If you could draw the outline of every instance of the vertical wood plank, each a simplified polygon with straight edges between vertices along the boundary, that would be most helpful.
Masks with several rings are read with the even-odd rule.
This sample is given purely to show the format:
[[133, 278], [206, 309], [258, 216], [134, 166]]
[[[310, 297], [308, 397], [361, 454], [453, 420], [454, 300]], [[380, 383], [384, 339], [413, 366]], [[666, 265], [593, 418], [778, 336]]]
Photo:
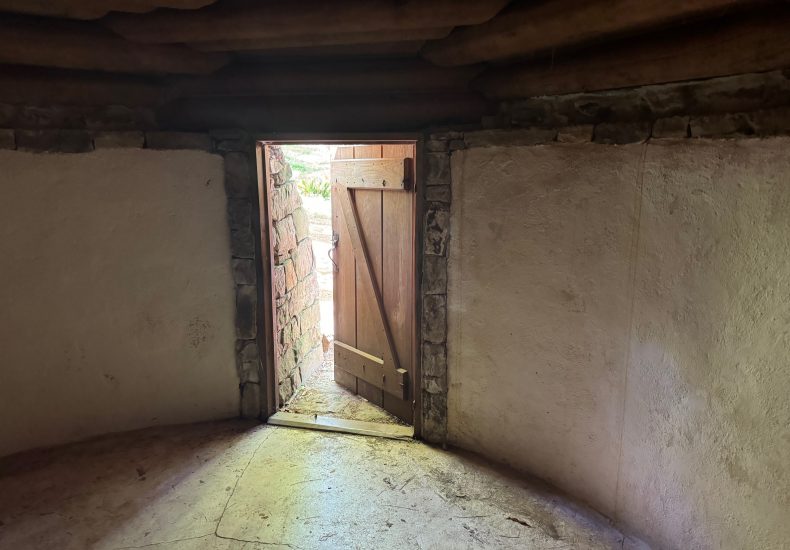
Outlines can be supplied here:
[[385, 284], [382, 288], [382, 297], [393, 338], [393, 342], [401, 368], [412, 372], [412, 327], [413, 263], [413, 254], [412, 223], [414, 194], [407, 192], [383, 193], [383, 267]]
[[414, 158], [414, 150], [415, 148], [413, 144], [384, 144], [382, 147], [382, 158]]
[[[382, 282], [382, 254], [381, 237], [382, 220], [381, 216], [382, 192], [375, 190], [358, 189], [353, 191], [354, 200], [357, 209], [360, 226], [360, 231], [366, 247], [375, 279], [381, 289]], [[362, 279], [365, 275], [360, 271], [366, 267], [357, 264], [356, 268], [357, 292], [357, 308], [356, 312], [358, 321], [357, 340], [357, 348], [379, 357], [383, 357], [386, 344], [382, 339], [378, 329], [379, 324], [374, 321], [374, 316], [378, 315], [377, 305], [373, 303], [370, 296], [360, 290], [363, 286]], [[354, 146], [354, 158], [380, 158], [382, 149], [380, 144]]]
[[[370, 401], [409, 422], [413, 421], [412, 401], [420, 383], [415, 377], [414, 351], [415, 341], [414, 301], [415, 195], [411, 192], [384, 192], [368, 189], [352, 189], [361, 236], [364, 240], [372, 274], [381, 292], [381, 298], [386, 319], [392, 334], [392, 343], [401, 367], [407, 371], [409, 394], [406, 399], [401, 399], [361, 379], [341, 370], [335, 379], [342, 378], [343, 385], [350, 388], [355, 385], [356, 392]], [[386, 334], [382, 334], [380, 326], [378, 305], [370, 301], [375, 298], [362, 291], [362, 278], [367, 276], [359, 262], [347, 259], [346, 264], [353, 263], [355, 339], [340, 336], [343, 323], [339, 309], [349, 306], [348, 301], [336, 295], [336, 338], [376, 356], [382, 357], [387, 346]], [[415, 144], [367, 144], [337, 148], [335, 159], [415, 158]], [[333, 187], [333, 221], [340, 238], [350, 245], [348, 228], [339, 226], [346, 221], [335, 197], [345, 189]], [[337, 273], [335, 287], [339, 290], [344, 273]], [[353, 255], [353, 246], [348, 254]]]
[[[385, 392], [382, 407], [389, 412], [410, 423], [414, 420], [412, 402], [419, 383], [415, 376], [414, 353], [414, 245], [414, 207], [416, 198], [413, 192], [386, 193], [383, 199], [383, 241], [384, 277], [388, 282], [383, 288], [383, 298], [401, 367], [409, 372], [409, 394], [407, 399], [402, 400]], [[415, 144], [383, 144], [382, 153], [384, 158], [415, 158]], [[411, 174], [413, 182], [415, 174]]]
[[368, 145], [356, 145], [353, 147], [355, 159], [371, 159], [382, 158], [382, 144], [370, 144]]
[[387, 394], [381, 389], [376, 387], [361, 379], [358, 379], [357, 394], [366, 399], [370, 402], [378, 406], [383, 408], [384, 396]]
[[[356, 347], [357, 343], [356, 264], [348, 230], [338, 199], [338, 193], [346, 193], [345, 189], [333, 184], [331, 201], [332, 215], [332, 229], [334, 234], [338, 235], [338, 243], [333, 252], [333, 257], [337, 267], [333, 279], [333, 307], [335, 339]], [[357, 389], [356, 377], [342, 370], [342, 365], [335, 359], [334, 366], [335, 380], [356, 393]], [[335, 159], [348, 159], [353, 158], [354, 151], [353, 147], [338, 147], [335, 154]]]

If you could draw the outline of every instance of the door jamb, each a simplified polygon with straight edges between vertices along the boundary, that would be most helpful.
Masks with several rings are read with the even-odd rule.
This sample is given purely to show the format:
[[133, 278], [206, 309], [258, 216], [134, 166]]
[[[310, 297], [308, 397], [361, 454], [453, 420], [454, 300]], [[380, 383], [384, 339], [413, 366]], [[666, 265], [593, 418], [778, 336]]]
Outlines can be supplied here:
[[414, 184], [415, 202], [412, 232], [414, 242], [412, 264], [412, 310], [413, 318], [412, 357], [414, 368], [414, 379], [412, 383], [414, 406], [413, 428], [415, 438], [420, 439], [422, 426], [422, 373], [421, 350], [422, 345], [421, 326], [421, 281], [423, 248], [422, 221], [424, 207], [423, 158], [424, 135], [417, 133], [401, 134], [288, 134], [259, 136], [256, 140], [256, 151], [260, 228], [260, 239], [263, 279], [262, 289], [263, 299], [259, 301], [263, 308], [263, 327], [262, 341], [266, 344], [261, 352], [264, 374], [264, 397], [266, 402], [263, 409], [267, 418], [280, 409], [276, 360], [274, 345], [275, 332], [274, 315], [276, 302], [272, 280], [274, 268], [273, 227], [271, 216], [271, 198], [268, 191], [269, 165], [268, 145], [306, 144], [338, 144], [415, 143], [414, 173]]

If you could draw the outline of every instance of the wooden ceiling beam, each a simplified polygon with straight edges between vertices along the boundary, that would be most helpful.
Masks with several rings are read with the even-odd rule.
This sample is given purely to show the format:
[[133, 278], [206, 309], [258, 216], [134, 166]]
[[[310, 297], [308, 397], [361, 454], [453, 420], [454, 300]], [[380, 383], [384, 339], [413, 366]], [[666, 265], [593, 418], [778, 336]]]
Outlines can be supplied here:
[[165, 10], [143, 15], [112, 14], [104, 22], [116, 32], [132, 40], [148, 43], [187, 43], [229, 40], [271, 39], [325, 34], [389, 32], [479, 24], [493, 18], [510, 0], [402, 0], [398, 1], [386, 0], [304, 0], [300, 2], [291, 2], [256, 0], [227, 0], [200, 10], [179, 12]]
[[160, 83], [143, 78], [123, 75], [113, 75], [23, 67], [13, 67], [3, 66], [0, 72], [0, 102], [14, 104], [39, 105], [78, 105], [82, 106], [105, 105], [122, 105], [131, 107], [144, 106], [153, 107], [168, 99], [164, 86]]
[[0, 20], [0, 63], [46, 67], [140, 74], [210, 74], [230, 61], [226, 54], [198, 52], [181, 45], [143, 45], [131, 43], [98, 26], [80, 22], [52, 21], [43, 22], [37, 19], [24, 19], [20, 17]]
[[271, 97], [182, 99], [164, 105], [157, 110], [157, 120], [167, 127], [183, 130], [203, 131], [214, 128], [240, 128], [255, 132], [343, 132], [420, 130], [433, 125], [478, 122], [482, 116], [490, 112], [492, 107], [478, 95], [468, 94], [353, 95], [323, 97], [319, 96], [287, 96]]
[[237, 57], [244, 59], [255, 60], [259, 62], [263, 60], [273, 61], [296, 60], [332, 60], [369, 59], [416, 58], [426, 41], [402, 41], [371, 44], [338, 45], [276, 49], [269, 49], [238, 52]]
[[112, 11], [118, 11], [132, 13], [145, 13], [160, 7], [182, 9], [196, 9], [207, 6], [217, 0], [0, 0], [0, 11], [22, 14], [87, 20], [100, 18]]
[[426, 44], [422, 53], [426, 59], [440, 66], [454, 66], [522, 57], [580, 44], [598, 41], [614, 36], [633, 33], [685, 19], [720, 13], [729, 9], [760, 3], [753, 0], [553, 0], [548, 2], [531, 3], [503, 13], [481, 25], [457, 29], [444, 39]]
[[781, 69], [790, 67], [790, 10], [756, 14], [710, 25], [685, 28], [682, 32], [667, 32], [651, 38], [638, 41], [630, 41], [599, 48], [593, 52], [564, 59], [556, 58], [551, 62], [527, 64], [489, 70], [478, 77], [473, 86], [490, 98], [498, 100], [616, 89]]
[[458, 68], [438, 68], [422, 60], [378, 60], [363, 62], [291, 63], [260, 63], [221, 71], [212, 76], [183, 78], [173, 81], [174, 97], [247, 96], [359, 94], [364, 93], [462, 92], [468, 90], [469, 84], [483, 67], [477, 66]]
[[396, 31], [342, 33], [315, 34], [270, 38], [266, 38], [189, 43], [189, 46], [200, 51], [229, 51], [272, 50], [305, 47], [315, 47], [341, 45], [378, 44], [382, 43], [436, 39], [445, 37], [452, 31], [452, 27], [416, 29]]

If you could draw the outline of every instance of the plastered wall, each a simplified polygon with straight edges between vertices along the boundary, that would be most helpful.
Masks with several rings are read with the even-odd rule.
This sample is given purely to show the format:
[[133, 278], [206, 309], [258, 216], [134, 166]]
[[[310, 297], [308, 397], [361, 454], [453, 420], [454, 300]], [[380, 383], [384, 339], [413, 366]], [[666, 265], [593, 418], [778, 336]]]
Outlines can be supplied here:
[[76, 440], [92, 435], [149, 426], [238, 416], [239, 384], [234, 355], [234, 291], [231, 268], [222, 157], [199, 151], [160, 151], [136, 149], [111, 149], [82, 154], [38, 154], [0, 150], [0, 441], [0, 454]]
[[788, 471], [790, 411], [790, 237], [790, 138], [735, 140], [663, 140], [623, 146], [585, 144], [476, 148], [452, 153], [453, 192], [448, 301], [448, 436], [451, 443], [473, 449], [548, 480], [589, 503], [659, 549], [783, 549], [790, 538], [790, 475]]

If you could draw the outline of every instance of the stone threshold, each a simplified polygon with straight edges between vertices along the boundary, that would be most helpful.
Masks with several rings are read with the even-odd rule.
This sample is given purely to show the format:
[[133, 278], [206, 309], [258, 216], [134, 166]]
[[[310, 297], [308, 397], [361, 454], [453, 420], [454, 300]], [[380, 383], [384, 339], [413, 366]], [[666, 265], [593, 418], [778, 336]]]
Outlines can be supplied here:
[[414, 432], [414, 427], [395, 424], [387, 424], [337, 418], [325, 416], [294, 413], [279, 411], [268, 418], [268, 424], [272, 425], [352, 434], [403, 440], [413, 440]]

